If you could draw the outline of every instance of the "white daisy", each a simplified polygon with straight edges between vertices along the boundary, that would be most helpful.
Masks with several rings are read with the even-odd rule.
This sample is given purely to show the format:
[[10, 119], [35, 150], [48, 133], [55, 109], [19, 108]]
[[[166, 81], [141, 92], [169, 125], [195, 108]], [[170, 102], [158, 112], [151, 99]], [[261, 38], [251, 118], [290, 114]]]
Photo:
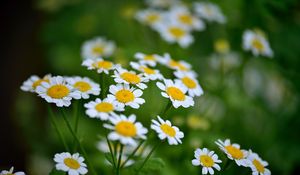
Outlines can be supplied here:
[[99, 57], [108, 57], [112, 55], [114, 51], [116, 46], [115, 46], [114, 42], [110, 41], [107, 41], [105, 38], [101, 37], [98, 37], [94, 38], [83, 43], [82, 50], [81, 52], [83, 59], [95, 59]]
[[249, 51], [251, 51], [255, 56], [262, 55], [268, 57], [273, 57], [273, 52], [266, 38], [262, 32], [260, 31], [250, 30], [246, 30], [243, 35], [243, 46], [244, 50]]
[[225, 23], [226, 21], [226, 19], [224, 15], [221, 11], [219, 7], [216, 5], [212, 3], [206, 2], [198, 2], [194, 3], [194, 9], [197, 15], [202, 18], [210, 22], [214, 22], [213, 21], [220, 23]]
[[100, 88], [98, 84], [94, 82], [90, 79], [87, 77], [81, 77], [75, 76], [77, 77], [66, 78], [67, 82], [72, 86], [78, 90], [80, 94], [83, 99], [88, 99], [90, 94], [93, 95], [99, 95], [100, 93]]
[[72, 155], [71, 154], [67, 152], [62, 152], [64, 153], [59, 153], [55, 154], [54, 159], [54, 160], [56, 163], [56, 169], [59, 170], [66, 172], [68, 172], [68, 175], [76, 175], [83, 174], [81, 175], [87, 174], [88, 170], [87, 171], [87, 166], [84, 162], [84, 158], [79, 155], [79, 153], [76, 153]]
[[125, 84], [124, 85], [120, 84], [116, 84], [118, 85], [111, 85], [109, 88], [109, 92], [112, 93], [108, 95], [108, 98], [112, 98], [117, 101], [117, 105], [122, 107], [123, 106], [129, 106], [136, 109], [140, 107], [141, 104], [145, 103], [145, 101], [143, 98], [139, 98], [141, 97], [143, 93], [142, 90], [133, 88], [132, 86], [130, 89], [130, 86]]
[[156, 54], [149, 54], [149, 55], [142, 53], [139, 52], [135, 54], [134, 57], [139, 60], [140, 63], [142, 64], [146, 64], [153, 67], [154, 66], [156, 66], [156, 63], [160, 61], [162, 58], [162, 57]]
[[37, 86], [38, 86], [43, 82], [49, 82], [49, 79], [52, 77], [50, 76], [52, 75], [48, 74], [46, 75], [42, 78], [39, 77], [35, 75], [30, 76], [30, 78], [29, 78], [25, 81], [23, 83], [21, 87], [21, 90], [25, 91], [34, 92], [35, 92]]
[[163, 79], [163, 75], [161, 74], [159, 70], [150, 68], [143, 64], [134, 62], [130, 62], [130, 64], [132, 68], [137, 70], [141, 72], [143, 72], [144, 76], [148, 79], [152, 80], [156, 80], [159, 79], [159, 80]]
[[108, 139], [109, 139], [113, 141], [119, 140], [121, 144], [135, 146], [137, 145], [135, 139], [146, 139], [146, 135], [148, 131], [146, 128], [144, 128], [140, 122], [135, 122], [136, 118], [136, 116], [132, 114], [128, 118], [124, 115], [115, 115], [109, 118], [109, 121], [113, 124], [104, 124], [104, 127], [108, 129], [113, 130], [112, 132], [108, 134]]
[[152, 120], [151, 129], [155, 130], [158, 134], [158, 136], [161, 140], [168, 139], [168, 143], [171, 145], [177, 145], [182, 143], [181, 139], [184, 137], [184, 133], [180, 131], [178, 127], [174, 126], [172, 126], [171, 122], [168, 120], [164, 121], [164, 120], [159, 117], [161, 116], [157, 116], [158, 120]]
[[147, 25], [152, 26], [150, 27], [155, 28], [157, 25], [158, 24], [162, 22], [163, 18], [162, 12], [157, 10], [151, 9], [147, 9], [145, 10], [141, 10], [136, 13], [135, 18], [140, 22]]
[[179, 0], [145, 0], [146, 4], [150, 6], [150, 7], [165, 8], [181, 3], [180, 2]]
[[44, 98], [48, 103], [55, 103], [57, 107], [69, 106], [71, 103], [72, 98], [76, 99], [80, 99], [81, 95], [79, 91], [71, 86], [72, 85], [67, 84], [66, 80], [61, 76], [54, 76], [49, 79], [49, 82], [42, 82], [41, 85], [36, 88], [36, 91], [40, 97]]
[[114, 77], [114, 81], [117, 83], [122, 83], [130, 85], [134, 85], [140, 88], [140, 89], [144, 89], [147, 88], [147, 85], [144, 83], [149, 81], [145, 76], [144, 78], [143, 74], [135, 74], [137, 73], [133, 71], [129, 71], [120, 67], [118, 67], [114, 73], [115, 74], [111, 77]]
[[189, 97], [190, 96], [192, 97], [197, 96], [201, 96], [203, 93], [203, 91], [198, 81], [195, 77], [195, 73], [193, 72], [187, 72], [177, 71], [173, 73], [182, 83], [188, 90]]
[[202, 174], [207, 174], [207, 173], [211, 174], [215, 174], [214, 173], [213, 167], [214, 168], [219, 171], [221, 170], [220, 166], [216, 163], [221, 163], [222, 161], [218, 159], [218, 155], [213, 152], [215, 151], [210, 151], [206, 148], [200, 149], [201, 148], [197, 148], [194, 152], [194, 157], [196, 158], [192, 160], [192, 164], [195, 166], [199, 166], [200, 164], [203, 168], [202, 169]]
[[162, 64], [172, 69], [182, 71], [191, 71], [191, 65], [188, 63], [182, 60], [177, 61], [173, 59], [172, 59], [170, 55], [166, 53], [165, 55], [164, 53], [164, 59], [161, 60], [161, 64]]
[[265, 167], [268, 166], [268, 162], [265, 161], [261, 159], [258, 155], [259, 154], [253, 153], [250, 149], [249, 154], [247, 158], [249, 164], [249, 168], [250, 167], [252, 171], [252, 175], [271, 175], [271, 174], [270, 170]]
[[185, 108], [192, 106], [194, 106], [194, 103], [193, 98], [185, 94], [186, 93], [188, 89], [179, 81], [175, 81], [175, 84], [172, 80], [166, 79], [165, 78], [164, 83], [158, 82], [156, 84], [163, 92], [161, 92], [161, 95], [166, 98], [168, 98], [171, 100], [174, 107], [177, 108], [180, 106], [182, 106]]
[[89, 117], [94, 118], [98, 118], [102, 120], [107, 120], [110, 116], [114, 114], [115, 111], [124, 111], [124, 106], [118, 105], [118, 103], [114, 98], [110, 97], [109, 97], [102, 100], [98, 98], [96, 100], [85, 104], [84, 107], [87, 108], [86, 111], [86, 113]]
[[117, 66], [112, 63], [114, 62], [103, 60], [105, 59], [99, 58], [95, 58], [97, 59], [87, 59], [83, 61], [82, 66], [85, 66], [89, 69], [87, 70], [92, 70], [96, 69], [98, 73], [100, 73], [104, 72], [105, 74], [109, 74], [109, 71], [115, 69], [116, 67]]
[[230, 159], [235, 161], [238, 166], [247, 166], [247, 159], [246, 159], [248, 155], [248, 151], [241, 149], [239, 144], [234, 144], [236, 143], [231, 144], [229, 139], [226, 139], [223, 143], [223, 141], [219, 139], [219, 140], [215, 142], [219, 147], [227, 156]]
[[25, 173], [20, 171], [19, 172], [15, 172], [14, 174], [13, 170], [14, 172], [14, 167], [11, 167], [9, 171], [5, 170], [2, 170], [0, 173], [0, 175], [25, 175]]

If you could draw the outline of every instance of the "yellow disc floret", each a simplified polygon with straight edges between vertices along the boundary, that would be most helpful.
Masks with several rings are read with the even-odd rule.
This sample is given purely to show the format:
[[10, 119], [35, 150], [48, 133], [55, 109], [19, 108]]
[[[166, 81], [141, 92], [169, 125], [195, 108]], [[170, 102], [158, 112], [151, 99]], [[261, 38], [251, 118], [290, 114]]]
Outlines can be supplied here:
[[42, 82], [49, 82], [49, 79], [40, 79], [36, 81], [32, 84], [33, 89], [36, 89], [37, 86], [41, 85]]
[[47, 90], [47, 95], [51, 97], [56, 99], [60, 99], [67, 96], [70, 92], [69, 88], [67, 86], [60, 84], [58, 85], [54, 85]]
[[176, 100], [181, 101], [185, 100], [185, 95], [179, 88], [173, 87], [168, 87], [166, 91], [169, 96], [173, 99]]
[[114, 108], [114, 107], [111, 103], [105, 102], [100, 102], [102, 103], [98, 103], [95, 107], [95, 108], [98, 112], [102, 112], [106, 113], [111, 112]]
[[151, 74], [155, 74], [155, 70], [147, 67], [145, 66], [141, 66], [140, 69], [144, 71], [142, 72], [144, 72], [149, 75]]
[[213, 160], [210, 156], [206, 155], [201, 155], [199, 159], [200, 159], [200, 163], [201, 162], [203, 166], [208, 167], [212, 167], [214, 165], [214, 161]]
[[120, 75], [122, 79], [123, 79], [129, 83], [133, 84], [137, 84], [140, 83], [141, 80], [139, 76], [134, 73], [129, 72], [125, 72]]
[[121, 90], [120, 90], [117, 92], [116, 92], [115, 96], [118, 101], [123, 103], [127, 103], [133, 101], [135, 97], [134, 98], [134, 94], [129, 90], [123, 89]]
[[189, 88], [189, 89], [193, 89], [196, 88], [197, 85], [195, 81], [192, 79], [188, 77], [184, 77], [180, 80], [182, 80], [183, 84]]
[[136, 126], [131, 122], [126, 121], [122, 121], [118, 123], [117, 123], [115, 127], [116, 132], [121, 135], [127, 137], [132, 137], [136, 136], [137, 132]]
[[170, 26], [169, 31], [174, 37], [178, 39], [183, 37], [185, 35], [185, 31], [181, 28], [177, 27], [171, 27]]
[[112, 68], [113, 64], [112, 62], [108, 61], [99, 61], [95, 63], [92, 65], [96, 68], [103, 69], [108, 69]]
[[83, 81], [79, 81], [77, 82], [73, 85], [74, 87], [82, 92], [85, 92], [91, 89], [92, 88], [90, 84], [86, 82]]
[[242, 159], [244, 156], [243, 152], [238, 148], [231, 145], [227, 146], [225, 146], [226, 151], [235, 159]]
[[97, 55], [102, 55], [104, 51], [104, 47], [101, 45], [97, 45], [92, 48], [92, 52]]
[[175, 137], [176, 133], [175, 129], [170, 126], [166, 124], [161, 124], [163, 125], [160, 125], [161, 130], [167, 135], [171, 137]]
[[260, 52], [262, 52], [264, 50], [264, 46], [262, 42], [258, 39], [253, 39], [252, 44], [252, 46], [258, 50]]
[[75, 169], [76, 170], [80, 168], [80, 165], [77, 160], [76, 160], [72, 158], [65, 158], [64, 160], [64, 164], [71, 169]]
[[179, 16], [179, 20], [183, 23], [188, 25], [192, 25], [193, 23], [193, 19], [191, 15], [185, 14], [183, 14]]
[[263, 165], [262, 166], [261, 162], [255, 159], [254, 158], [253, 162], [252, 162], [255, 167], [259, 173], [264, 173], [264, 169], [265, 169]]

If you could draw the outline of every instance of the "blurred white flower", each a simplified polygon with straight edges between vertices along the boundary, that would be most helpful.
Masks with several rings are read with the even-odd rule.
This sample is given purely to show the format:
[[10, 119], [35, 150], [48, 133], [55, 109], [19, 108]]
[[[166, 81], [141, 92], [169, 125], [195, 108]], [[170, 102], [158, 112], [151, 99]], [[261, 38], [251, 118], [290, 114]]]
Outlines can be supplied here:
[[101, 58], [98, 58], [94, 59], [87, 59], [82, 62], [82, 66], [88, 67], [86, 68], [89, 70], [95, 70], [93, 69], [97, 70], [97, 73], [101, 73], [104, 72], [105, 74], [109, 74], [110, 69], [111, 70], [115, 70], [114, 69], [119, 66], [113, 64], [111, 61], [107, 61]]
[[108, 57], [112, 55], [114, 51], [116, 46], [115, 46], [114, 42], [106, 40], [104, 37], [97, 37], [87, 41], [83, 43], [81, 54], [83, 59], [95, 59], [99, 57]]
[[49, 82], [49, 79], [52, 77], [50, 76], [52, 75], [48, 74], [46, 75], [42, 78], [38, 77], [37, 75], [33, 75], [25, 81], [23, 83], [21, 87], [21, 90], [25, 91], [34, 92], [35, 92], [37, 86], [38, 86], [43, 82]]
[[158, 24], [162, 22], [163, 18], [163, 12], [158, 10], [152, 9], [147, 9], [145, 10], [141, 10], [136, 13], [135, 18], [140, 22], [144, 24], [148, 25], [154, 29], [157, 25]]
[[204, 19], [210, 22], [226, 23], [226, 19], [225, 17], [218, 6], [215, 4], [208, 2], [195, 2], [194, 5], [194, 9], [196, 13], [199, 17]]
[[265, 161], [261, 159], [258, 155], [259, 154], [253, 153], [250, 149], [249, 154], [247, 158], [248, 162], [248, 166], [250, 167], [252, 171], [252, 175], [271, 175], [271, 174], [270, 170], [265, 167], [268, 166], [268, 162]]
[[203, 94], [203, 90], [200, 85], [193, 72], [187, 72], [177, 71], [173, 73], [182, 83], [188, 90], [189, 97], [190, 96], [192, 97], [197, 96], [201, 96]]
[[120, 67], [118, 68], [117, 68], [112, 77], [114, 77], [114, 81], [117, 83], [121, 83], [130, 85], [134, 85], [141, 89], [143, 89], [147, 88], [147, 85], [145, 83], [149, 81], [143, 74], [135, 74], [137, 73], [133, 71], [129, 71]]
[[137, 70], [143, 73], [144, 77], [145, 77], [150, 80], [159, 80], [163, 79], [163, 76], [158, 69], [154, 69], [150, 68], [143, 64], [134, 62], [130, 62], [130, 64], [132, 68]]
[[20, 171], [19, 172], [15, 172], [14, 174], [13, 170], [14, 172], [14, 167], [11, 167], [9, 171], [5, 170], [2, 170], [0, 173], [0, 175], [25, 175], [25, 173]]
[[66, 78], [66, 81], [72, 86], [78, 90], [80, 94], [83, 99], [87, 99], [91, 96], [89, 95], [99, 95], [100, 93], [100, 88], [98, 84], [94, 82], [89, 78], [87, 77], [82, 77], [76, 76], [74, 77]]
[[135, 54], [134, 57], [139, 60], [140, 63], [142, 64], [146, 64], [153, 67], [154, 66], [156, 66], [156, 63], [160, 61], [162, 59], [164, 59], [162, 57], [156, 54], [149, 54], [149, 55], [142, 53], [139, 52]]

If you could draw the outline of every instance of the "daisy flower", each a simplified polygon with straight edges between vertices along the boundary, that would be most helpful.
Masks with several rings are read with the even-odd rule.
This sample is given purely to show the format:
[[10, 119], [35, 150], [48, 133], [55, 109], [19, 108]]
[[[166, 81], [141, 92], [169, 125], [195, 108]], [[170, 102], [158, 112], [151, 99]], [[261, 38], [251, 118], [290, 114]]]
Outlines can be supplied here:
[[142, 63], [130, 62], [130, 64], [132, 68], [137, 70], [141, 72], [143, 72], [144, 76], [148, 79], [152, 80], [163, 79], [163, 77], [159, 70], [150, 68], [145, 65], [141, 64]]
[[122, 106], [118, 105], [118, 103], [114, 98], [110, 97], [109, 97], [102, 100], [98, 98], [96, 100], [85, 104], [84, 107], [87, 108], [86, 111], [86, 113], [89, 117], [94, 118], [98, 118], [102, 120], [107, 120], [110, 116], [114, 114], [115, 111], [124, 111], [124, 106]]
[[147, 9], [145, 10], [141, 10], [136, 13], [135, 18], [140, 22], [147, 25], [152, 26], [150, 27], [155, 28], [156, 25], [162, 22], [163, 19], [162, 12], [157, 10], [151, 9]]
[[68, 172], [68, 175], [76, 175], [83, 174], [81, 175], [87, 174], [88, 170], [87, 171], [87, 166], [84, 162], [84, 158], [79, 155], [79, 153], [76, 153], [72, 155], [71, 154], [67, 152], [62, 152], [64, 153], [55, 154], [54, 159], [54, 160], [56, 163], [56, 169], [59, 170], [66, 172]]
[[271, 175], [271, 173], [269, 169], [268, 169], [264, 167], [268, 166], [268, 162], [265, 161], [261, 159], [258, 155], [259, 154], [253, 153], [250, 149], [249, 154], [247, 158], [249, 164], [248, 166], [250, 167], [252, 171], [252, 175]]
[[72, 98], [76, 99], [80, 99], [81, 95], [79, 91], [71, 86], [72, 85], [67, 84], [66, 80], [61, 76], [54, 76], [49, 79], [49, 82], [42, 82], [41, 85], [36, 88], [36, 91], [40, 97], [45, 99], [48, 103], [55, 103], [57, 107], [69, 106], [71, 103]]
[[161, 140], [168, 139], [168, 143], [171, 145], [177, 145], [182, 143], [181, 139], [184, 137], [184, 133], [180, 131], [178, 127], [174, 126], [172, 126], [171, 122], [168, 120], [164, 121], [164, 120], [159, 117], [161, 116], [157, 116], [158, 120], [152, 120], [151, 129], [155, 130], [158, 134], [158, 136]]
[[35, 75], [30, 76], [30, 78], [29, 78], [25, 81], [23, 83], [21, 87], [21, 90], [25, 91], [34, 92], [35, 92], [37, 86], [41, 85], [42, 82], [49, 82], [49, 79], [52, 77], [50, 76], [52, 75], [48, 74], [46, 75], [42, 78], [39, 77]]
[[135, 85], [141, 89], [143, 89], [147, 88], [147, 85], [144, 83], [149, 81], [149, 80], [141, 74], [137, 74], [133, 71], [129, 71], [120, 67], [118, 67], [114, 73], [115, 74], [111, 77], [114, 77], [114, 81], [117, 83], [121, 83], [131, 85]]
[[79, 91], [80, 94], [83, 99], [88, 99], [90, 94], [93, 95], [99, 95], [100, 93], [100, 88], [98, 84], [94, 82], [90, 79], [86, 77], [81, 77], [75, 76], [77, 77], [68, 78], [66, 79], [69, 84]]
[[115, 46], [114, 42], [106, 40], [105, 38], [101, 37], [98, 37], [94, 38], [83, 43], [81, 54], [84, 60], [85, 59], [95, 59], [99, 57], [108, 57], [112, 55], [114, 51], [116, 46]]
[[108, 134], [108, 139], [115, 141], [117, 140], [124, 145], [128, 145], [135, 146], [137, 145], [135, 139], [146, 139], [146, 135], [148, 131], [146, 128], [144, 128], [140, 122], [135, 122], [136, 118], [137, 117], [133, 114], [128, 117], [128, 118], [124, 115], [115, 115], [109, 118], [109, 121], [113, 124], [104, 124], [104, 127], [108, 129], [112, 130], [112, 132]]
[[165, 58], [161, 60], [161, 64], [162, 64], [172, 69], [182, 71], [191, 71], [191, 65], [188, 63], [182, 60], [177, 61], [171, 58], [172, 57], [168, 54], [165, 54], [164, 57]]
[[124, 85], [120, 84], [116, 84], [118, 85], [111, 85], [109, 88], [109, 92], [112, 93], [108, 95], [108, 98], [112, 98], [115, 100], [116, 100], [118, 106], [129, 106], [136, 109], [140, 107], [141, 104], [145, 103], [145, 101], [143, 98], [139, 98], [141, 97], [143, 93], [140, 89], [136, 89], [132, 87], [130, 89], [130, 86], [125, 84]]
[[96, 69], [97, 71], [97, 73], [101, 73], [104, 72], [105, 74], [109, 74], [109, 71], [115, 69], [116, 65], [115, 66], [112, 62], [104, 60], [102, 58], [99, 58], [95, 59], [87, 59], [83, 61], [82, 66], [84, 66], [88, 68], [88, 70], [92, 70]]
[[5, 170], [2, 170], [0, 174], [1, 175], [25, 175], [25, 173], [20, 171], [19, 172], [15, 172], [14, 174], [13, 170], [14, 172], [14, 167], [11, 167], [9, 171]]
[[269, 44], [266, 38], [262, 32], [257, 30], [258, 31], [252, 30], [246, 30], [243, 35], [243, 46], [244, 50], [249, 51], [251, 51], [255, 56], [262, 55], [268, 57], [273, 57], [273, 52], [269, 45]]
[[231, 144], [229, 139], [226, 139], [223, 143], [223, 141], [219, 139], [219, 140], [215, 142], [219, 147], [227, 156], [230, 159], [235, 161], [238, 166], [247, 166], [247, 159], [246, 159], [248, 155], [248, 151], [240, 149], [240, 145], [235, 143]]
[[145, 0], [146, 4], [150, 6], [151, 7], [162, 8], [166, 8], [180, 3], [180, 1], [178, 0]]
[[165, 78], [164, 83], [158, 82], [155, 84], [159, 87], [158, 88], [165, 92], [161, 92], [161, 95], [166, 98], [168, 98], [171, 100], [174, 107], [177, 108], [182, 105], [185, 109], [186, 108], [190, 106], [194, 106], [194, 103], [193, 98], [185, 94], [187, 92], [187, 88], [179, 81], [172, 82], [174, 81], [167, 79], [166, 80]]
[[153, 67], [154, 66], [156, 66], [156, 63], [160, 61], [162, 58], [161, 56], [154, 54], [149, 54], [149, 55], [142, 53], [139, 52], [135, 54], [134, 57], [139, 60], [140, 63], [142, 64], [146, 64]]
[[226, 18], [225, 17], [218, 6], [212, 3], [204, 2], [197, 2], [195, 3], [194, 4], [194, 9], [196, 13], [199, 17], [204, 19], [210, 22], [215, 22], [213, 21], [220, 23], [224, 23], [226, 22]]
[[201, 148], [197, 148], [194, 152], [194, 157], [196, 158], [192, 160], [192, 164], [195, 166], [199, 166], [200, 164], [203, 168], [202, 169], [202, 174], [207, 174], [207, 173], [211, 174], [215, 174], [214, 173], [213, 167], [214, 168], [219, 171], [221, 170], [220, 166], [216, 163], [221, 163], [222, 161], [218, 159], [218, 155], [213, 152], [215, 151], [210, 151], [206, 148], [200, 149]]
[[195, 73], [193, 72], [187, 72], [177, 71], [173, 73], [182, 83], [188, 90], [189, 97], [190, 96], [192, 97], [197, 96], [201, 96], [203, 93], [203, 91], [200, 85], [195, 77]]

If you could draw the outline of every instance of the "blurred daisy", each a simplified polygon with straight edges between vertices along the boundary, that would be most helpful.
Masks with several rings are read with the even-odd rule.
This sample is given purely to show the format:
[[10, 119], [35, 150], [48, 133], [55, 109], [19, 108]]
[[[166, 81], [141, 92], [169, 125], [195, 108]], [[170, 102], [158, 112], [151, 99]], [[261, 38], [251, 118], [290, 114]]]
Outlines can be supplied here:
[[182, 60], [178, 61], [175, 60], [171, 58], [169, 54], [165, 54], [164, 57], [164, 59], [162, 59], [161, 63], [172, 69], [182, 71], [191, 71], [191, 65], [188, 63]]
[[247, 158], [249, 164], [249, 168], [250, 167], [252, 171], [252, 175], [271, 175], [271, 173], [269, 169], [268, 169], [264, 167], [268, 166], [268, 162], [265, 161], [261, 159], [258, 155], [259, 154], [253, 153], [250, 149], [249, 154]]
[[187, 72], [177, 71], [173, 73], [182, 83], [188, 90], [189, 97], [190, 96], [192, 97], [197, 96], [201, 96], [203, 93], [203, 91], [196, 78], [195, 79], [195, 74], [192, 72]]
[[229, 52], [230, 50], [230, 45], [228, 41], [229, 40], [223, 39], [219, 39], [215, 41], [214, 44], [214, 49], [217, 53], [224, 54]]
[[15, 172], [14, 174], [13, 170], [14, 172], [14, 167], [11, 167], [9, 171], [5, 170], [2, 170], [0, 174], [1, 175], [25, 175], [25, 173], [20, 171], [21, 172]]
[[178, 0], [145, 0], [146, 4], [152, 7], [166, 8], [174, 5], [179, 4], [180, 1]]
[[149, 80], [141, 74], [137, 74], [133, 71], [129, 71], [120, 67], [114, 72], [113, 78], [114, 76], [114, 81], [117, 83], [122, 83], [130, 85], [135, 85], [141, 89], [143, 89], [147, 88], [147, 85], [144, 83], [149, 81]]
[[114, 98], [110, 97], [109, 97], [102, 100], [98, 98], [96, 100], [85, 104], [84, 107], [87, 108], [86, 111], [86, 113], [89, 117], [94, 118], [98, 118], [102, 120], [107, 120], [110, 116], [114, 114], [115, 111], [124, 111], [124, 106], [122, 106], [118, 105], [118, 103]]
[[112, 98], [115, 100], [116, 100], [118, 106], [122, 107], [127, 106], [129, 106], [136, 109], [140, 107], [141, 104], [145, 103], [145, 101], [143, 98], [139, 98], [141, 97], [143, 93], [140, 89], [136, 89], [132, 87], [131, 86], [131, 89], [129, 85], [116, 84], [118, 85], [111, 85], [109, 88], [109, 92], [112, 93], [108, 95], [108, 98]]
[[79, 155], [79, 153], [76, 153], [72, 155], [71, 154], [67, 152], [64, 152], [62, 153], [55, 154], [54, 159], [54, 160], [56, 163], [56, 169], [59, 170], [66, 172], [68, 172], [68, 175], [76, 175], [83, 174], [81, 175], [87, 174], [88, 171], [86, 167], [88, 166], [84, 163], [84, 158]]
[[95, 59], [99, 57], [108, 57], [112, 55], [115, 49], [115, 46], [114, 42], [106, 40], [105, 38], [101, 37], [97, 37], [95, 38], [94, 38], [85, 42], [82, 47], [82, 51], [81, 52], [83, 59]]
[[224, 23], [226, 22], [226, 18], [225, 17], [218, 6], [212, 3], [204, 2], [198, 2], [194, 3], [194, 9], [197, 15], [202, 18], [210, 22], [214, 22], [213, 21], [220, 23]]
[[146, 139], [146, 135], [148, 131], [146, 128], [144, 128], [140, 122], [135, 122], [136, 118], [137, 117], [133, 114], [128, 117], [128, 118], [124, 115], [115, 115], [109, 118], [109, 121], [113, 124], [104, 124], [104, 127], [108, 129], [113, 130], [112, 132], [108, 134], [108, 138], [113, 141], [117, 140], [124, 145], [128, 145], [135, 146], [137, 145], [135, 139]]
[[248, 155], [248, 151], [240, 149], [240, 145], [236, 144], [235, 143], [231, 144], [229, 139], [226, 139], [223, 143], [223, 141], [219, 139], [219, 140], [215, 142], [219, 147], [227, 156], [230, 159], [235, 161], [238, 166], [247, 166], [247, 161], [246, 159]]
[[250, 30], [246, 30], [243, 35], [243, 46], [244, 50], [249, 51], [251, 51], [255, 56], [262, 55], [268, 57], [273, 57], [273, 52], [269, 45], [269, 44], [266, 38], [262, 32], [260, 31]]
[[111, 70], [115, 69], [116, 66], [111, 62], [109, 61], [103, 60], [102, 58], [99, 58], [95, 59], [87, 59], [83, 61], [82, 66], [85, 66], [89, 69], [87, 70], [92, 70], [96, 69], [98, 73], [100, 73], [104, 72], [105, 74], [109, 74], [109, 70]]
[[132, 68], [137, 70], [143, 73], [146, 78], [152, 80], [163, 79], [163, 77], [159, 70], [150, 68], [145, 65], [141, 64], [142, 63], [130, 62], [130, 64]]
[[171, 145], [177, 145], [182, 143], [181, 139], [184, 137], [184, 133], [180, 131], [178, 127], [174, 126], [172, 126], [171, 122], [168, 120], [164, 121], [164, 120], [159, 117], [161, 116], [157, 116], [158, 120], [152, 120], [151, 129], [155, 130], [158, 134], [158, 136], [161, 140], [168, 139], [168, 143]]
[[139, 60], [140, 63], [142, 64], [146, 64], [150, 66], [156, 66], [156, 64], [161, 58], [162, 60], [161, 56], [154, 54], [147, 55], [139, 52], [135, 54], [134, 57]]
[[172, 80], [166, 79], [165, 78], [164, 83], [158, 82], [155, 84], [159, 87], [158, 88], [165, 92], [161, 92], [161, 95], [166, 98], [168, 98], [171, 100], [174, 107], [177, 108], [180, 106], [182, 106], [185, 108], [192, 106], [194, 106], [194, 103], [193, 98], [185, 94], [187, 92], [187, 88], [179, 81], [175, 81], [175, 84]]
[[192, 160], [192, 164], [195, 166], [199, 166], [200, 164], [203, 168], [202, 169], [202, 174], [208, 174], [206, 173], [213, 174], [214, 174], [214, 172], [213, 168], [214, 168], [219, 171], [221, 170], [220, 166], [216, 163], [221, 163], [222, 161], [218, 159], [218, 155], [213, 152], [215, 151], [210, 151], [206, 148], [201, 149], [199, 148], [195, 150], [194, 155], [195, 159]]
[[41, 85], [42, 82], [49, 82], [49, 78], [51, 78], [51, 76], [52, 75], [48, 74], [46, 75], [42, 78], [39, 77], [35, 75], [30, 76], [30, 78], [29, 78], [25, 81], [23, 83], [21, 87], [21, 90], [25, 91], [34, 92], [35, 92], [37, 86]]
[[98, 84], [94, 82], [90, 79], [86, 77], [81, 77], [75, 76], [77, 77], [68, 78], [66, 79], [69, 84], [78, 90], [80, 94], [83, 99], [88, 99], [90, 94], [93, 95], [99, 95], [100, 93], [100, 88]]
[[69, 106], [71, 103], [72, 98], [76, 99], [80, 99], [81, 95], [79, 91], [68, 84], [64, 78], [60, 76], [54, 76], [49, 79], [49, 82], [42, 82], [41, 85], [36, 88], [36, 91], [40, 97], [44, 98], [48, 103], [55, 103], [57, 107]]
[[162, 22], [163, 19], [162, 12], [157, 10], [151, 9], [147, 9], [145, 10], [141, 10], [136, 13], [135, 17], [138, 21], [142, 23], [150, 26], [154, 28], [155, 28], [156, 25]]

